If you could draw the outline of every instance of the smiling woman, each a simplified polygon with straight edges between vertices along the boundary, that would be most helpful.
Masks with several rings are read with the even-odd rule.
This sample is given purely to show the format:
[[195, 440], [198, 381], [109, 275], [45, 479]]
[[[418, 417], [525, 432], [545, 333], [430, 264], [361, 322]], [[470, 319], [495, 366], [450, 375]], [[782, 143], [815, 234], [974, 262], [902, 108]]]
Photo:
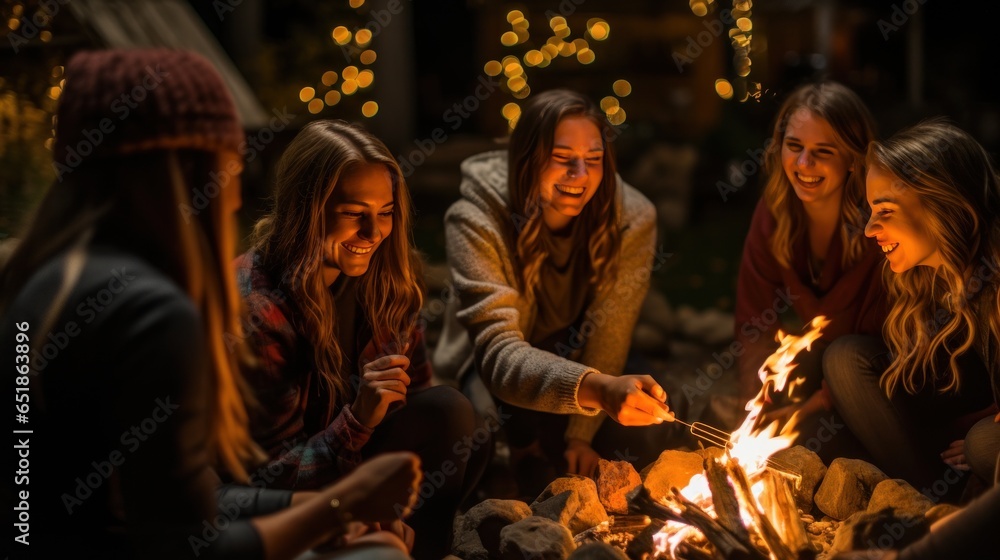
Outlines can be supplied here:
[[445, 471], [409, 521], [416, 532], [413, 553], [416, 558], [441, 558], [450, 551], [451, 520], [461, 499], [474, 485], [485, 465], [486, 452], [462, 456], [459, 444], [477, 429], [477, 419], [469, 401], [451, 387], [430, 387], [431, 372], [421, 331], [415, 327], [423, 296], [418, 257], [410, 239], [411, 200], [402, 172], [383, 143], [358, 127], [339, 121], [316, 121], [306, 126], [289, 146], [279, 162], [273, 210], [255, 226], [251, 250], [236, 260], [238, 286], [247, 303], [246, 332], [261, 365], [247, 376], [262, 406], [250, 413], [253, 437], [270, 455], [269, 472], [277, 472], [275, 487], [311, 490], [353, 469], [361, 460], [382, 451], [409, 450], [417, 452], [426, 468]]

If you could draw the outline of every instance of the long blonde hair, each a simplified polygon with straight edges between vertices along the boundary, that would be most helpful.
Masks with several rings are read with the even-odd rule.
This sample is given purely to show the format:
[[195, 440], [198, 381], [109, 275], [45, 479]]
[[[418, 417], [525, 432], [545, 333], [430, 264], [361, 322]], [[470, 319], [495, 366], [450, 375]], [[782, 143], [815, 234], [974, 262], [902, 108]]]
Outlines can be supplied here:
[[368, 271], [359, 278], [359, 296], [365, 315], [372, 328], [375, 345], [382, 352], [400, 352], [413, 331], [423, 300], [420, 259], [411, 239], [412, 202], [400, 168], [383, 143], [362, 129], [342, 121], [322, 120], [309, 123], [295, 138], [282, 156], [278, 166], [273, 209], [256, 224], [251, 241], [252, 248], [259, 254], [264, 269], [286, 288], [299, 313], [291, 319], [311, 344], [314, 365], [327, 389], [331, 407], [345, 391], [347, 379], [340, 370], [344, 353], [337, 341], [335, 303], [322, 274], [325, 205], [342, 176], [355, 165], [380, 164], [385, 166], [391, 176], [394, 199], [392, 231], [372, 257]]
[[509, 146], [508, 175], [511, 211], [519, 220], [512, 220], [510, 236], [515, 245], [522, 293], [532, 300], [538, 286], [541, 267], [549, 254], [543, 239], [542, 201], [537, 179], [551, 156], [556, 127], [563, 118], [574, 116], [586, 117], [596, 125], [601, 132], [604, 151], [602, 180], [594, 196], [586, 205], [578, 218], [582, 220], [587, 237], [591, 274], [589, 281], [592, 287], [600, 290], [613, 286], [617, 276], [621, 246], [621, 188], [617, 176], [613, 146], [608, 140], [614, 136], [603, 112], [588, 98], [574, 91], [559, 89], [540, 93], [527, 105], [511, 135]]
[[780, 265], [790, 269], [793, 245], [806, 235], [807, 219], [803, 205], [795, 194], [782, 166], [781, 153], [786, 130], [790, 117], [800, 109], [807, 109], [815, 116], [825, 119], [834, 131], [836, 143], [847, 152], [854, 170], [847, 178], [841, 203], [841, 237], [844, 249], [842, 265], [846, 268], [856, 263], [862, 258], [866, 243], [864, 229], [868, 216], [864, 183], [864, 156], [868, 143], [875, 138], [874, 120], [866, 106], [853, 91], [838, 83], [828, 82], [802, 86], [794, 91], [783, 103], [776, 117], [771, 138], [765, 150], [765, 167], [768, 177], [763, 193], [763, 198], [776, 222], [776, 228], [769, 242], [772, 253]]
[[[925, 210], [926, 221], [921, 225], [936, 239], [943, 264], [937, 268], [918, 266], [897, 274], [884, 267], [884, 279], [893, 304], [884, 327], [884, 335], [895, 358], [881, 379], [890, 396], [900, 384], [910, 394], [919, 391], [929, 382], [941, 392], [958, 391], [960, 382], [957, 358], [972, 347], [978, 335], [991, 337], [989, 361], [1000, 364], [1000, 293], [976, 274], [985, 266], [995, 270], [1000, 264], [1000, 180], [988, 154], [969, 134], [946, 122], [934, 119], [899, 132], [886, 142], [872, 142], [867, 158], [869, 166], [880, 168], [898, 179], [900, 188], [911, 190]], [[976, 316], [985, 313], [990, 333], [980, 333]], [[948, 370], [939, 372], [939, 356], [948, 355]]]
[[[85, 258], [87, 248], [93, 241], [108, 241], [135, 251], [177, 283], [198, 307], [207, 342], [213, 403], [209, 407], [209, 445], [216, 462], [238, 480], [247, 481], [246, 465], [265, 458], [248, 433], [247, 402], [253, 402], [239, 372], [241, 362], [251, 360], [242, 345], [230, 350], [224, 342], [224, 335], [231, 333], [241, 340], [240, 299], [230, 267], [235, 249], [224, 242], [235, 238], [224, 230], [236, 226], [230, 212], [219, 196], [209, 201], [203, 211], [187, 214], [181, 208], [193, 209], [191, 193], [217, 176], [221, 189], [240, 189], [239, 180], [222, 168], [222, 154], [192, 150], [159, 150], [86, 162], [47, 192], [23, 239], [0, 276], [0, 312], [6, 309], [36, 270], [48, 260], [64, 252], [73, 257]], [[61, 289], [45, 317], [57, 317], [79, 276], [79, 267], [66, 266]]]

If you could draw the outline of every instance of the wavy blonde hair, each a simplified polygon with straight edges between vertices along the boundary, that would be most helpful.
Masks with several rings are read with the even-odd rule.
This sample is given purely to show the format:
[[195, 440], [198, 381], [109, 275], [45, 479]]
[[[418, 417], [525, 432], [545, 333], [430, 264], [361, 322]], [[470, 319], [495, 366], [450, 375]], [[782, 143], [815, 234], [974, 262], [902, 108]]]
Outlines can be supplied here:
[[789, 120], [799, 109], [805, 109], [828, 122], [835, 133], [835, 141], [850, 157], [849, 166], [855, 169], [848, 175], [841, 203], [841, 237], [844, 249], [842, 265], [846, 268], [862, 259], [866, 243], [864, 229], [869, 213], [865, 200], [864, 177], [864, 155], [869, 142], [875, 138], [874, 121], [869, 110], [853, 91], [839, 83], [827, 82], [819, 84], [809, 84], [798, 88], [784, 101], [776, 117], [771, 138], [765, 150], [765, 169], [768, 175], [763, 194], [763, 198], [776, 222], [775, 230], [769, 242], [771, 250], [778, 263], [785, 268], [791, 268], [792, 249], [795, 243], [806, 236], [807, 217], [803, 205], [795, 194], [782, 166], [781, 156], [782, 146]]
[[[890, 396], [900, 385], [909, 393], [915, 393], [930, 383], [941, 392], [958, 391], [960, 382], [957, 358], [973, 346], [978, 335], [992, 336], [990, 361], [1000, 364], [1000, 294], [994, 285], [985, 285], [977, 273], [984, 265], [996, 269], [1000, 262], [1000, 181], [988, 154], [970, 135], [943, 120], [933, 120], [905, 129], [886, 141], [872, 143], [867, 156], [869, 166], [880, 168], [898, 179], [899, 188], [908, 189], [919, 199], [926, 215], [924, 226], [936, 240], [943, 264], [937, 268], [918, 266], [897, 274], [886, 266], [883, 271], [889, 295], [893, 303], [883, 332], [895, 358], [881, 378], [887, 392]], [[990, 333], [980, 333], [977, 317], [983, 313]], [[948, 370], [939, 372], [939, 356], [948, 355]]]
[[542, 200], [537, 178], [551, 157], [556, 127], [563, 118], [574, 116], [587, 117], [601, 131], [604, 156], [602, 161], [603, 177], [597, 191], [578, 217], [586, 225], [582, 230], [590, 233], [587, 239], [591, 273], [589, 284], [596, 289], [608, 289], [617, 279], [621, 240], [621, 189], [617, 175], [613, 146], [607, 139], [615, 137], [604, 114], [591, 100], [576, 92], [558, 88], [539, 94], [527, 105], [511, 135], [508, 152], [508, 176], [511, 212], [519, 219], [512, 221], [510, 234], [514, 244], [520, 273], [521, 290], [531, 300], [538, 286], [541, 267], [548, 256], [548, 251], [543, 239]]
[[264, 460], [265, 456], [249, 436], [247, 406], [255, 403], [239, 372], [241, 365], [252, 362], [249, 352], [239, 343], [228, 348], [223, 338], [232, 332], [234, 340], [241, 340], [241, 301], [231, 269], [235, 222], [232, 213], [235, 207], [227, 208], [222, 196], [212, 198], [203, 211], [185, 214], [182, 208], [193, 209], [191, 193], [216, 178], [220, 189], [240, 189], [239, 179], [228, 172], [223, 154], [193, 150], [157, 150], [121, 157], [89, 160], [48, 191], [21, 242], [0, 276], [0, 311], [4, 311], [31, 276], [46, 261], [66, 251], [63, 282], [45, 316], [49, 329], [65, 305], [68, 296], [78, 279], [91, 242], [104, 241], [133, 250], [177, 283], [198, 307], [207, 342], [213, 401], [209, 407], [209, 447], [217, 464], [225, 468], [236, 480], [247, 482], [246, 465]]
[[390, 174], [394, 198], [393, 229], [373, 256], [368, 270], [359, 280], [359, 295], [366, 319], [371, 323], [375, 345], [383, 352], [399, 352], [410, 337], [423, 302], [423, 290], [420, 255], [415, 251], [411, 236], [412, 202], [402, 172], [386, 146], [379, 140], [359, 127], [338, 120], [320, 120], [307, 124], [290, 144], [278, 164], [273, 209], [256, 224], [251, 241], [252, 247], [260, 256], [264, 269], [286, 287], [299, 313], [291, 319], [311, 344], [313, 363], [329, 393], [329, 403], [331, 407], [345, 391], [348, 377], [340, 371], [344, 353], [337, 341], [335, 302], [323, 280], [324, 234], [326, 226], [325, 204], [342, 176], [355, 166], [363, 164], [383, 164]]

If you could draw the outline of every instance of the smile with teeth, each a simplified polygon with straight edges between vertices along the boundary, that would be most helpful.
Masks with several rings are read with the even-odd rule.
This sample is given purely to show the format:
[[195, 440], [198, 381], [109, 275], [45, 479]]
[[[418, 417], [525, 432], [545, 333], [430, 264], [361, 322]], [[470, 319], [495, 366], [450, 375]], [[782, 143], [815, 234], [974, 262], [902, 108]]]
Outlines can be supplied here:
[[365, 254], [369, 253], [373, 250], [373, 246], [369, 247], [360, 247], [344, 243], [340, 244], [350, 252], [354, 254]]
[[890, 253], [898, 247], [898, 243], [891, 243], [893, 244], [888, 244], [880, 246], [882, 247], [883, 253], [887, 254]]
[[820, 176], [811, 176], [803, 175], [799, 173], [796, 174], [797, 179], [803, 183], [818, 183], [824, 178]]
[[561, 192], [565, 194], [577, 196], [583, 194], [585, 190], [585, 187], [575, 187], [559, 184], [555, 184], [555, 188]]

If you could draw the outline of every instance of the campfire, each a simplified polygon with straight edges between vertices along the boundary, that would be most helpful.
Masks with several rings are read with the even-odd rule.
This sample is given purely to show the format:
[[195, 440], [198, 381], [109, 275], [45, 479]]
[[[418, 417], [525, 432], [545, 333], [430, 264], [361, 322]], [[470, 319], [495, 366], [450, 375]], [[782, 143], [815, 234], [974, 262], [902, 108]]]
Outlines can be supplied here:
[[759, 370], [763, 385], [757, 396], [746, 405], [748, 413], [742, 425], [730, 435], [703, 425], [692, 425], [692, 433], [724, 450], [719, 457], [704, 459], [704, 474], [695, 474], [684, 488], [673, 488], [667, 496], [651, 496], [645, 486], [639, 487], [631, 497], [632, 508], [668, 520], [652, 537], [654, 553], [671, 558], [735, 558], [784, 560], [789, 559], [814, 558], [815, 554], [796, 506], [792, 489], [800, 478], [770, 459], [771, 455], [790, 446], [797, 436], [795, 415], [782, 427], [777, 420], [765, 426], [759, 426], [763, 408], [771, 395], [787, 390], [790, 397], [800, 383], [791, 379], [794, 358], [800, 351], [810, 348], [828, 322], [824, 317], [817, 317], [810, 323], [808, 331], [802, 337], [778, 332], [780, 345]]

